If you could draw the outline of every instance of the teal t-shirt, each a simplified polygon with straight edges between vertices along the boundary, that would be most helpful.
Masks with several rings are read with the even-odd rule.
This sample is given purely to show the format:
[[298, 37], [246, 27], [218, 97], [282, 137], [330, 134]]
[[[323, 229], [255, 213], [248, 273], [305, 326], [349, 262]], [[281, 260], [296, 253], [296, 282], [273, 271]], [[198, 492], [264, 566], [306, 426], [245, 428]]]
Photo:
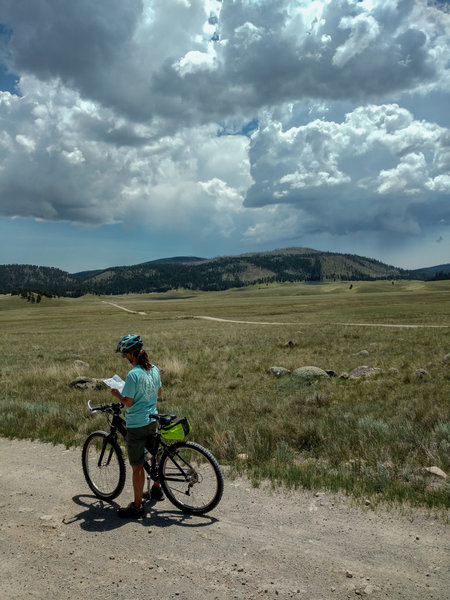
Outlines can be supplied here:
[[157, 413], [156, 405], [158, 397], [158, 392], [161, 387], [161, 382], [159, 369], [154, 365], [149, 371], [143, 370], [140, 366], [136, 366], [127, 374], [124, 387], [122, 391], [122, 395], [128, 397], [133, 398], [133, 402], [132, 406], [125, 409], [125, 415], [127, 428], [133, 428], [140, 427], [150, 424], [149, 415]]

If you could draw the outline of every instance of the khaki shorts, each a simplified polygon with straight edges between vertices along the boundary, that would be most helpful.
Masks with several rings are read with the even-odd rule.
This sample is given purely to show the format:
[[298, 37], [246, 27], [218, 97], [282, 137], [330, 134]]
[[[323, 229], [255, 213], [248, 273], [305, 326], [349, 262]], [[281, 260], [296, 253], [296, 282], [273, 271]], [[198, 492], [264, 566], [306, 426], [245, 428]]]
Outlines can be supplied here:
[[127, 429], [127, 438], [126, 438], [129, 462], [131, 466], [138, 466], [144, 463], [145, 444], [148, 436], [156, 432], [157, 430], [157, 422], [154, 421], [143, 427], [131, 428]]

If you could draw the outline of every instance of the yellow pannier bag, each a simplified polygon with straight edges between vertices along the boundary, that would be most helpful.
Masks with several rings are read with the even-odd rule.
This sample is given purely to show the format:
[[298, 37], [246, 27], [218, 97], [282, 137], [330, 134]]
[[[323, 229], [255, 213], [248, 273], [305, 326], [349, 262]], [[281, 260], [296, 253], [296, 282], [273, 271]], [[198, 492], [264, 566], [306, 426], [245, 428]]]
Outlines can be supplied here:
[[188, 422], [187, 418], [183, 417], [183, 418], [178, 419], [172, 423], [161, 428], [160, 432], [161, 436], [165, 439], [174, 440], [183, 440], [191, 432], [192, 428]]

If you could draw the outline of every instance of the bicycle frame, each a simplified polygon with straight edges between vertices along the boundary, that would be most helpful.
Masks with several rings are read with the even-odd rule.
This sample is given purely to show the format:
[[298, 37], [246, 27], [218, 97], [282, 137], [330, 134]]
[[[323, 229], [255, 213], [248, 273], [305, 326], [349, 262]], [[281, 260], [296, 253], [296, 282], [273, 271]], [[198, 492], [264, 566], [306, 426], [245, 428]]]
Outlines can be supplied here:
[[[169, 501], [184, 512], [191, 514], [203, 514], [213, 509], [221, 499], [224, 485], [222, 472], [217, 461], [210, 451], [199, 444], [184, 439], [191, 428], [185, 418], [179, 419], [173, 414], [156, 414], [150, 417], [158, 423], [154, 433], [150, 433], [145, 442], [145, 453], [143, 466], [147, 475], [148, 495], [152, 496], [151, 480], [159, 482]], [[97, 497], [110, 502], [122, 492], [126, 479], [126, 463], [118, 436], [126, 439], [127, 434], [126, 421], [121, 415], [122, 407], [121, 403], [116, 403], [93, 406], [88, 401], [88, 407], [91, 413], [104, 412], [111, 431], [97, 430], [88, 435], [82, 449], [82, 466], [87, 483]]]
[[[110, 427], [110, 431], [107, 437], [105, 438], [103, 447], [98, 462], [98, 466], [102, 466], [106, 444], [109, 439], [117, 439], [117, 433], [120, 433], [125, 440], [127, 435], [126, 423], [120, 414], [121, 409], [118, 407], [117, 409], [113, 408], [112, 411], [112, 418], [109, 423]], [[161, 448], [166, 451], [170, 445], [165, 443], [158, 430], [154, 435], [157, 436], [157, 442], [154, 455], [151, 452], [152, 459], [151, 464], [146, 460], [144, 460], [144, 468], [147, 474], [152, 480], [157, 481], [159, 480], [159, 476], [158, 461], [154, 459], [157, 454], [162, 453]], [[183, 472], [175, 461], [172, 461], [182, 474]], [[88, 402], [88, 407], [91, 412], [94, 407], [91, 407], [89, 400]], [[110, 455], [107, 460], [108, 465], [111, 459]], [[145, 448], [149, 451], [147, 447]]]

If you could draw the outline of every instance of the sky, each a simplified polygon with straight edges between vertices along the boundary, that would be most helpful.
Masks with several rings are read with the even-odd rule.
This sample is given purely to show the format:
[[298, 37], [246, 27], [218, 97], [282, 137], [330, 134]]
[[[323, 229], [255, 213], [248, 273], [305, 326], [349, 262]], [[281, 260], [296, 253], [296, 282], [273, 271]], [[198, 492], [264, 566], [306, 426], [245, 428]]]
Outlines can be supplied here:
[[30, 264], [56, 267], [71, 272], [133, 264], [173, 256], [211, 257], [300, 246], [326, 251], [357, 254], [408, 269], [450, 263], [450, 0], [126, 0], [0, 0], [0, 264]]

